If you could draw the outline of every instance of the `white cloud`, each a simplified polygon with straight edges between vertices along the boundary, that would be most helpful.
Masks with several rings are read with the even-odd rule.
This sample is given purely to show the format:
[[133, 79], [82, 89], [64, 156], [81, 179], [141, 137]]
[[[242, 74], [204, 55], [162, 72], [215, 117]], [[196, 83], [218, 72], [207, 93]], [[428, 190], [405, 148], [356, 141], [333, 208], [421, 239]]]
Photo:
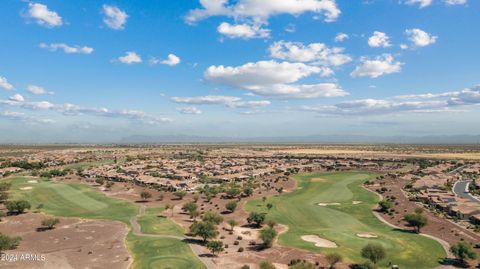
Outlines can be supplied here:
[[63, 24], [62, 19], [56, 12], [49, 10], [47, 6], [42, 4], [36, 3], [29, 3], [29, 7], [27, 17], [31, 18], [35, 20], [37, 24], [44, 26], [51, 27], [55, 27], [60, 26]]
[[371, 47], [382, 47], [384, 48], [389, 47], [391, 46], [390, 39], [387, 34], [383, 32], [375, 31], [372, 36], [368, 39], [368, 45]]
[[401, 70], [402, 63], [394, 60], [393, 56], [390, 54], [384, 54], [373, 59], [370, 59], [366, 57], [361, 57], [361, 62], [350, 75], [355, 78], [358, 77], [367, 77], [376, 78], [388, 74], [400, 72]]
[[177, 112], [178, 111], [183, 114], [190, 114], [197, 115], [202, 113], [203, 112], [199, 109], [195, 107], [183, 107], [181, 108], [177, 108]]
[[173, 54], [169, 54], [166, 60], [160, 60], [154, 57], [149, 60], [149, 63], [153, 65], [158, 64], [162, 64], [172, 66], [178, 65], [181, 61], [181, 59], [177, 56]]
[[266, 38], [270, 36], [270, 29], [263, 29], [260, 25], [238, 24], [233, 25], [227, 22], [223, 22], [218, 26], [217, 30], [220, 34], [224, 35], [229, 38], [239, 38], [243, 39], [262, 38]]
[[27, 115], [24, 113], [9, 111], [2, 111], [4, 112], [0, 112], [0, 117], [2, 117], [15, 121], [21, 121], [35, 123], [39, 123], [48, 124], [53, 123], [56, 121], [49, 119], [41, 119]]
[[435, 43], [438, 38], [437, 36], [434, 36], [422, 30], [417, 28], [412, 28], [414, 29], [407, 29], [405, 32], [408, 38], [412, 43], [415, 47], [424, 47]]
[[7, 78], [0, 76], [0, 88], [1, 88], [5, 90], [9, 91], [14, 89], [13, 85], [8, 82]]
[[445, 4], [448, 5], [463, 5], [467, 3], [467, 0], [444, 0]]
[[135, 52], [130, 51], [125, 53], [127, 54], [124, 56], [119, 57], [117, 60], [122, 63], [128, 64], [132, 64], [141, 63], [142, 61], [141, 57]]
[[[306, 45], [299, 42], [294, 42], [278, 41], [271, 45], [269, 49], [271, 57], [279, 59], [297, 62], [311, 62], [309, 63], [330, 66], [339, 66], [351, 61], [351, 57], [343, 53], [344, 49], [337, 47], [330, 48], [322, 43], [313, 43]], [[328, 76], [332, 74], [324, 74]]]
[[25, 100], [25, 99], [22, 95], [18, 94], [16, 94], [10, 97], [9, 98], [10, 101], [19, 102], [24, 102]]
[[38, 47], [52, 51], [63, 50], [65, 53], [70, 54], [90, 54], [93, 52], [93, 48], [85, 46], [80, 46], [74, 45], [76, 46], [70, 46], [64, 43], [54, 43], [48, 44], [44, 43], [40, 43]]
[[344, 33], [338, 33], [335, 37], [335, 42], [342, 42], [349, 38], [348, 34]]
[[383, 99], [364, 99], [348, 101], [333, 105], [319, 105], [301, 106], [299, 109], [303, 111], [308, 111], [320, 113], [320, 114], [349, 115], [355, 116], [361, 114], [366, 114], [377, 115], [382, 114], [407, 112], [412, 113], [450, 112], [457, 111], [457, 107], [476, 105], [480, 105], [480, 85], [472, 88], [468, 88], [458, 91], [435, 93], [414, 94], [399, 96]]
[[288, 14], [296, 16], [307, 12], [311, 12], [324, 15], [325, 21], [329, 22], [334, 21], [338, 18], [341, 12], [338, 8], [335, 0], [239, 0], [232, 3], [228, 0], [200, 0], [201, 8], [195, 9], [190, 11], [185, 18], [188, 23], [194, 23], [200, 20], [213, 16], [223, 16], [232, 17], [238, 19], [245, 19], [265, 23], [269, 17], [282, 14]]
[[301, 63], [296, 63], [269, 61], [258, 61], [260, 62], [248, 63], [238, 67], [214, 66], [210, 66], [206, 71], [204, 76], [207, 81], [218, 84], [245, 89], [257, 95], [288, 99], [328, 97], [335, 96], [343, 96], [348, 94], [336, 84], [332, 83], [306, 84], [294, 84], [300, 80], [314, 74], [323, 75], [330, 74], [331, 70], [324, 67], [312, 66]]
[[126, 22], [128, 17], [129, 17], [128, 14], [124, 11], [115, 6], [105, 5], [103, 5], [103, 12], [105, 16], [103, 20], [106, 25], [110, 28], [116, 30], [123, 30], [125, 27]]
[[433, 0], [406, 0], [405, 3], [405, 4], [410, 5], [419, 5], [420, 8], [423, 8], [431, 5]]
[[409, 48], [407, 44], [401, 44], [399, 45], [400, 49], [405, 50]]
[[27, 91], [31, 93], [36, 95], [49, 94], [54, 94], [53, 92], [49, 91], [42, 87], [35, 85], [28, 85], [27, 87]]
[[239, 97], [229, 96], [217, 96], [209, 95], [207, 96], [181, 97], [172, 97], [171, 100], [176, 103], [188, 104], [199, 105], [224, 105], [230, 108], [243, 108], [262, 107], [267, 106], [271, 104], [271, 102], [267, 100], [243, 100]]

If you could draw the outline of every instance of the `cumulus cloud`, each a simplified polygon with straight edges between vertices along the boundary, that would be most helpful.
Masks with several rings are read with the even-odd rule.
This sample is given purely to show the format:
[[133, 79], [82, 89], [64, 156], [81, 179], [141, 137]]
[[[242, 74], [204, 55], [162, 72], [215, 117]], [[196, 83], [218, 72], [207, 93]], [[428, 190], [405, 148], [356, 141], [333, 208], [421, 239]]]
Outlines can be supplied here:
[[16, 94], [10, 97], [9, 98], [10, 101], [17, 102], [24, 102], [25, 100], [25, 99], [22, 95], [18, 94]]
[[197, 115], [202, 113], [203, 112], [199, 109], [195, 107], [180, 107], [182, 108], [177, 108], [177, 112], [178, 111], [182, 114], [190, 114]]
[[408, 5], [419, 5], [420, 8], [423, 8], [431, 5], [433, 0], [407, 0], [403, 2]]
[[172, 66], [178, 65], [181, 61], [181, 59], [177, 56], [174, 54], [169, 54], [165, 60], [160, 60], [156, 58], [151, 58], [149, 61], [149, 63], [153, 65], [158, 64], [162, 64]]
[[349, 38], [348, 34], [344, 33], [338, 33], [335, 37], [335, 42], [342, 42]]
[[264, 29], [259, 25], [252, 25], [244, 23], [245, 24], [237, 24], [233, 25], [226, 22], [222, 22], [217, 28], [217, 32], [227, 37], [232, 39], [237, 38], [245, 39], [260, 38], [266, 38], [270, 36], [270, 29]]
[[116, 30], [123, 30], [125, 27], [126, 21], [127, 23], [128, 14], [124, 11], [115, 6], [107, 5], [103, 5], [103, 9], [104, 17], [103, 22], [110, 28]]
[[437, 41], [438, 37], [430, 34], [422, 30], [417, 28], [412, 28], [414, 29], [407, 29], [405, 32], [408, 38], [415, 47], [423, 47], [428, 46], [435, 43]]
[[137, 54], [138, 53], [131, 51], [129, 51], [125, 53], [127, 54], [116, 59], [119, 61], [119, 62], [127, 64], [132, 64], [141, 63], [142, 61], [141, 56]]
[[312, 66], [301, 63], [280, 62], [272, 61], [260, 61], [258, 62], [248, 63], [241, 66], [234, 67], [224, 66], [210, 66], [205, 72], [204, 76], [206, 80], [212, 83], [244, 89], [256, 95], [287, 99], [310, 98], [342, 96], [348, 94], [335, 83], [325, 83], [306, 85], [295, 83], [300, 80], [311, 75], [316, 74], [322, 76], [331, 74], [331, 70], [324, 67]]
[[49, 94], [54, 94], [53, 92], [49, 91], [46, 89], [42, 87], [35, 85], [28, 85], [26, 89], [27, 89], [27, 91], [31, 93], [36, 95]]
[[5, 90], [9, 91], [14, 89], [13, 85], [8, 82], [7, 78], [0, 76], [0, 88]]
[[332, 115], [348, 115], [371, 114], [373, 115], [404, 112], [413, 113], [449, 112], [456, 111], [458, 107], [476, 105], [480, 105], [480, 86], [468, 88], [458, 91], [435, 93], [413, 94], [409, 95], [397, 96], [385, 99], [364, 99], [347, 101], [333, 105], [319, 105], [301, 106], [298, 110], [314, 112], [321, 114]]
[[[279, 59], [297, 62], [309, 62], [316, 65], [335, 66], [339, 66], [352, 61], [351, 57], [343, 53], [344, 52], [344, 48], [335, 47], [331, 48], [322, 43], [313, 43], [306, 45], [299, 42], [293, 42], [279, 41], [272, 44], [269, 48], [269, 50], [271, 57]], [[324, 75], [330, 75], [329, 73]]]
[[65, 53], [70, 54], [90, 54], [92, 53], [94, 49], [90, 47], [84, 46], [77, 46], [79, 45], [70, 46], [64, 43], [53, 43], [49, 44], [43, 43], [39, 43], [39, 47], [43, 49], [46, 49], [53, 52], [59, 50], [63, 50]]
[[171, 100], [176, 103], [188, 104], [199, 105], [224, 105], [230, 108], [241, 108], [262, 107], [267, 106], [271, 104], [271, 102], [266, 100], [243, 100], [239, 97], [231, 96], [219, 96], [209, 95], [207, 96], [181, 97], [172, 97]]
[[63, 24], [62, 19], [63, 18], [56, 13], [56, 12], [49, 10], [47, 6], [42, 4], [36, 3], [29, 3], [29, 5], [28, 12], [26, 16], [29, 18], [34, 19], [37, 24], [48, 27], [57, 27], [62, 25]]
[[371, 47], [384, 47], [382, 48], [390, 47], [391, 45], [389, 36], [385, 33], [383, 32], [375, 31], [372, 36], [368, 39], [368, 45]]
[[366, 57], [361, 58], [361, 62], [350, 75], [355, 78], [360, 77], [365, 77], [376, 78], [385, 75], [400, 72], [401, 70], [402, 63], [394, 60], [394, 57], [390, 54], [384, 54], [373, 59]]
[[228, 0], [200, 0], [201, 7], [190, 11], [184, 19], [189, 23], [194, 23], [203, 19], [214, 16], [224, 16], [259, 22], [266, 22], [269, 17], [282, 14], [288, 14], [296, 16], [308, 12], [310, 12], [323, 15], [327, 22], [335, 21], [339, 16], [341, 12], [337, 5], [335, 0], [244, 0], [232, 1], [232, 3]]

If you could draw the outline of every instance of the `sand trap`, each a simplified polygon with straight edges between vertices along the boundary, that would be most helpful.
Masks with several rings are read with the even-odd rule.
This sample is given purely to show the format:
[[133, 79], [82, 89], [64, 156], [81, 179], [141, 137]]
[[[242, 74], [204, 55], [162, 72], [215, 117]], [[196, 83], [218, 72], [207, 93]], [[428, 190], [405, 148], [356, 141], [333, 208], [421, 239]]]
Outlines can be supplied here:
[[305, 235], [300, 238], [303, 240], [309, 242], [315, 243], [315, 246], [323, 248], [336, 248], [338, 247], [336, 243], [319, 237], [315, 235]]
[[28, 183], [31, 183], [34, 184], [39, 182], [36, 180], [29, 180]]
[[23, 187], [19, 189], [21, 190], [30, 190], [33, 188], [30, 186], [26, 187]]
[[319, 206], [338, 206], [341, 204], [339, 203], [318, 203]]
[[273, 265], [274, 265], [276, 269], [287, 269], [289, 268], [288, 265], [284, 264], [277, 263], [273, 263]]
[[378, 238], [378, 236], [374, 234], [370, 233], [365, 233], [361, 234], [355, 234], [359, 237], [364, 238]]
[[361, 201], [352, 201], [352, 204], [355, 205], [362, 203]]

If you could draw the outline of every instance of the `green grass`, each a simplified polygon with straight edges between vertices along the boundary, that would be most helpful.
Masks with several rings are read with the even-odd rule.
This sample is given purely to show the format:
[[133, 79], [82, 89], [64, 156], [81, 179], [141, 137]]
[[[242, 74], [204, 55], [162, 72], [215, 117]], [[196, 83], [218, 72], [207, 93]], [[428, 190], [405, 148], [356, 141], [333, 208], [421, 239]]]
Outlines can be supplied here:
[[[298, 183], [298, 190], [281, 196], [271, 197], [264, 204], [260, 199], [247, 202], [246, 209], [250, 211], [268, 212], [267, 218], [272, 219], [279, 223], [287, 225], [290, 229], [279, 237], [279, 243], [283, 245], [316, 252], [331, 253], [339, 253], [352, 262], [364, 262], [359, 253], [362, 247], [371, 242], [380, 243], [387, 250], [387, 256], [380, 265], [384, 266], [390, 262], [398, 265], [402, 268], [432, 268], [438, 266], [438, 261], [447, 256], [440, 244], [431, 239], [414, 234], [395, 230], [378, 220], [373, 214], [371, 209], [378, 201], [378, 196], [360, 187], [364, 182], [375, 178], [376, 174], [367, 172], [336, 172], [334, 173], [321, 173], [300, 175], [295, 177]], [[315, 247], [314, 243], [306, 242], [300, 238], [304, 235], [315, 235], [335, 242], [340, 247], [333, 249]], [[361, 233], [375, 233], [379, 238], [371, 239], [361, 238], [355, 235]], [[339, 203], [342, 205], [319, 206], [318, 203]], [[266, 203], [273, 203], [273, 207], [269, 212], [266, 208]], [[352, 201], [361, 201], [361, 204], [353, 205]], [[311, 181], [314, 178], [322, 178], [322, 180]]]
[[187, 243], [179, 240], [167, 238], [161, 238], [163, 239], [139, 237], [129, 233], [127, 237], [128, 244], [134, 255], [134, 261], [132, 265], [133, 269], [155, 268], [162, 269], [166, 268], [175, 269], [204, 269], [206, 268], [193, 253]]
[[[121, 221], [130, 227], [129, 219], [138, 213], [139, 206], [127, 201], [109, 197], [99, 192], [92, 190], [90, 186], [84, 184], [70, 183], [57, 183], [47, 179], [23, 177], [13, 177], [6, 180], [12, 183], [10, 193], [11, 199], [26, 199], [32, 204], [32, 210], [36, 210], [38, 206], [43, 205], [38, 210], [52, 215], [64, 217], [77, 217], [89, 219], [100, 219]], [[140, 269], [147, 268], [200, 268], [206, 268], [194, 254], [186, 243], [180, 240], [167, 238], [159, 238], [136, 236], [130, 232], [127, 237], [127, 245], [134, 259], [132, 267]], [[139, 223], [146, 225], [144, 233], [151, 233], [166, 235], [182, 235], [182, 229], [171, 220], [155, 217], [161, 212], [161, 208], [149, 208]], [[28, 183], [29, 180], [37, 180], [39, 183]], [[25, 187], [32, 187], [32, 190], [21, 190]]]
[[171, 235], [182, 236], [184, 232], [182, 227], [175, 223], [167, 217], [160, 215], [164, 209], [159, 207], [150, 207], [146, 208], [145, 215], [139, 218], [138, 217], [138, 222], [141, 226], [141, 232], [148, 234], [167, 235]]

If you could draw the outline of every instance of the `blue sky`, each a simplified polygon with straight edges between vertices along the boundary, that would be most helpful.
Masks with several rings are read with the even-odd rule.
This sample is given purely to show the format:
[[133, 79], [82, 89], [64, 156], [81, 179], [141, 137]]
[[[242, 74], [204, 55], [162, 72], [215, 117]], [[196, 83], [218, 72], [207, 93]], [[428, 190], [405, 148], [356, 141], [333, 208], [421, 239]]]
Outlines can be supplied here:
[[158, 136], [167, 135], [221, 136], [236, 137], [341, 135], [410, 136], [472, 134], [480, 134], [479, 116], [480, 90], [479, 84], [480, 2], [471, 0], [272, 0], [112, 1], [23, 1], [5, 0], [0, 5], [0, 142], [115, 142], [132, 135]]

